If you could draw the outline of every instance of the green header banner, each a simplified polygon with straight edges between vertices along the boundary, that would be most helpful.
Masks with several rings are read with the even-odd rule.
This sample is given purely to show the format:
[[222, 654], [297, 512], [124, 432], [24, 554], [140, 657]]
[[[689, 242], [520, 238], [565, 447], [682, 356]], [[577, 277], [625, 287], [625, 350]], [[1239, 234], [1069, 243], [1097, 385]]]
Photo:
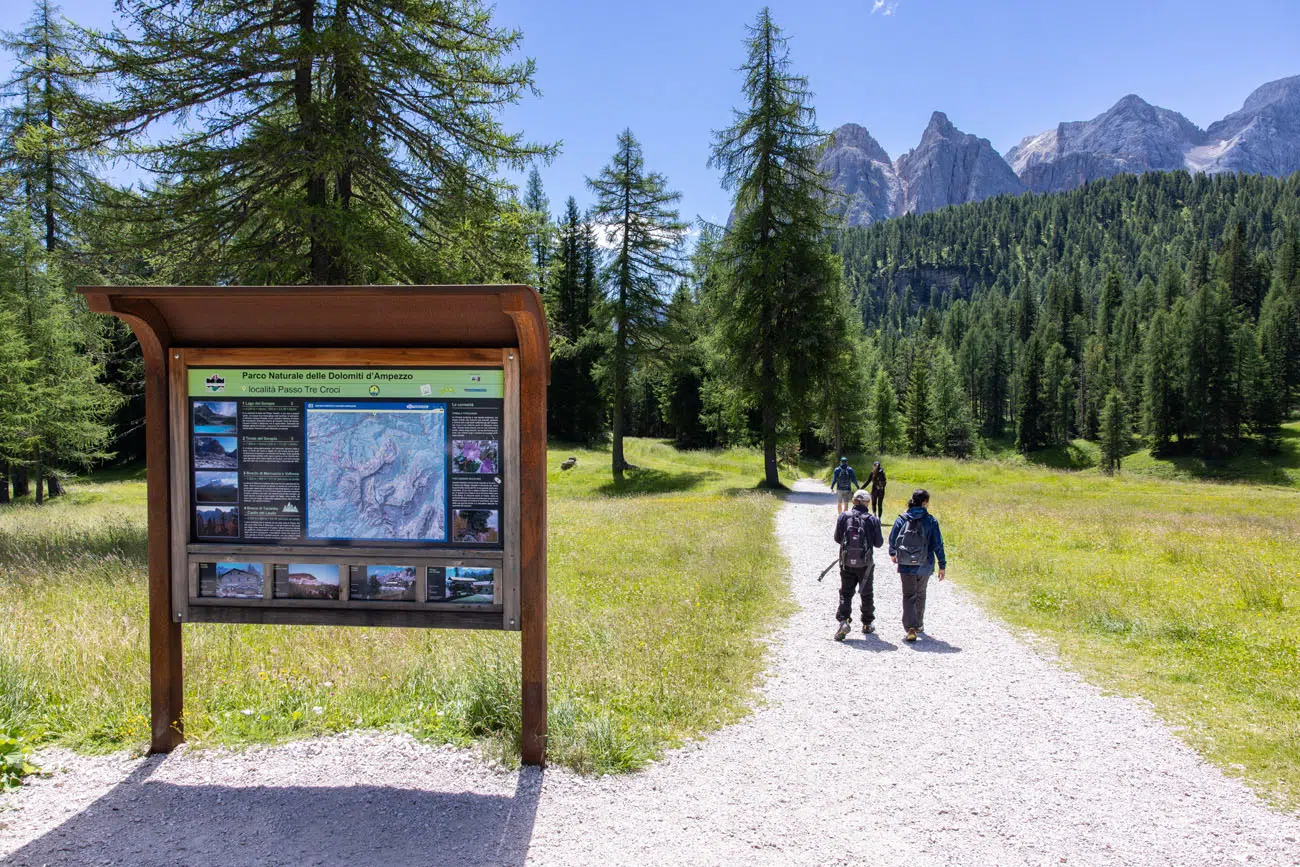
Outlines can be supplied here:
[[234, 398], [263, 397], [322, 399], [338, 398], [465, 399], [504, 398], [504, 372], [500, 369], [441, 368], [437, 369], [390, 368], [188, 368], [188, 393], [190, 397]]

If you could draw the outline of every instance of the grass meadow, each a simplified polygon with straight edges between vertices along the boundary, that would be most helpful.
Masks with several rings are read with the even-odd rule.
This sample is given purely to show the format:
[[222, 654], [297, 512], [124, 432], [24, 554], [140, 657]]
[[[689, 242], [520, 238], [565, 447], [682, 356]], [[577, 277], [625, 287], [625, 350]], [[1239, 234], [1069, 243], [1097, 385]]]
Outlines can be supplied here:
[[[778, 498], [752, 489], [761, 472], [761, 457], [745, 450], [681, 454], [658, 442], [632, 441], [627, 458], [642, 467], [617, 488], [610, 481], [608, 452], [559, 448], [550, 453], [549, 577], [550, 659], [549, 755], [552, 761], [593, 773], [634, 769], [672, 747], [744, 715], [763, 664], [761, 637], [789, 608], [785, 571], [772, 529]], [[0, 510], [0, 733], [9, 728], [35, 744], [56, 743], [87, 751], [143, 749], [149, 740], [144, 487], [140, 473], [116, 473], [76, 485], [68, 496], [41, 508], [21, 503]], [[197, 746], [262, 743], [360, 728], [397, 729], [434, 741], [477, 745], [508, 762], [517, 761], [519, 733], [519, 639], [510, 633], [316, 627], [190, 625], [184, 632], [187, 736]], [[572, 454], [580, 460], [572, 471], [560, 472], [558, 464]]]
[[[1067, 662], [1101, 686], [1146, 699], [1187, 743], [1276, 803], [1295, 809], [1300, 799], [1300, 487], [1181, 481], [1206, 469], [1139, 454], [1126, 459], [1126, 470], [1113, 478], [1089, 471], [1067, 472], [1018, 461], [886, 460], [890, 480], [885, 517], [902, 510], [908, 493], [919, 485], [932, 491], [932, 511], [943, 523], [951, 576], [1011, 625], [1051, 639]], [[1275, 480], [1300, 469], [1273, 455], [1265, 469], [1254, 456], [1242, 470], [1249, 477], [1253, 468]], [[935, 611], [933, 627], [941, 636], [942, 611]], [[1231, 467], [1216, 467], [1211, 474], [1226, 475]], [[1294, 443], [1298, 425], [1287, 428]]]

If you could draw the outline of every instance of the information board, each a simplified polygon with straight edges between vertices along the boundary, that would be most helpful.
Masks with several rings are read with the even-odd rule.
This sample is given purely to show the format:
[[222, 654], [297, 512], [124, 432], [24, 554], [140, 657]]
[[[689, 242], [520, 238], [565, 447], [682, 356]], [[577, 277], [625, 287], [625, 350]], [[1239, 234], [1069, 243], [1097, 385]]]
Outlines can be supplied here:
[[191, 540], [263, 544], [484, 549], [502, 549], [505, 470], [502, 464], [504, 377], [501, 369], [191, 368], [187, 371], [191, 463], [190, 492], [193, 514]]
[[518, 628], [518, 406], [510, 401], [514, 353], [496, 351], [501, 366], [483, 364], [484, 352], [415, 353], [436, 363], [391, 364], [386, 360], [413, 354], [313, 351], [305, 364], [278, 363], [293, 352], [189, 349], [173, 352], [174, 460], [173, 531], [178, 618], [243, 622], [345, 622], [369, 624], [483, 626], [483, 616], [506, 629]]

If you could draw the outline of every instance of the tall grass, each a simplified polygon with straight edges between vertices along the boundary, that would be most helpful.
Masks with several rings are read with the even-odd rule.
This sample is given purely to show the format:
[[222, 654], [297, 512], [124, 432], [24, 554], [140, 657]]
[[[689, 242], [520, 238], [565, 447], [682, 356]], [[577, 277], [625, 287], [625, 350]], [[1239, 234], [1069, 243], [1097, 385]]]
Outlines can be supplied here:
[[1101, 685], [1148, 698], [1184, 739], [1222, 767], [1249, 780], [1261, 793], [1291, 807], [1300, 803], [1300, 492], [1293, 488], [1187, 482], [1125, 472], [1111, 479], [1096, 472], [1055, 471], [1021, 463], [900, 459], [887, 461], [890, 483], [887, 509], [899, 510], [914, 486], [932, 491], [932, 511], [943, 522], [951, 577], [977, 594], [1011, 624], [1053, 638], [1065, 658]]
[[[763, 664], [760, 637], [786, 609], [785, 577], [772, 526], [778, 499], [750, 489], [761, 474], [761, 458], [750, 451], [679, 453], [656, 442], [633, 441], [628, 459], [641, 466], [617, 489], [609, 481], [609, 452], [557, 450], [551, 454], [549, 568], [550, 666], [549, 754], [552, 761], [595, 773], [638, 768], [667, 749], [743, 715]], [[440, 742], [478, 745], [509, 763], [517, 760], [519, 735], [519, 645], [517, 634], [426, 630], [214, 625], [188, 625], [184, 633], [187, 735], [197, 745], [270, 742], [361, 727], [400, 729]], [[82, 486], [71, 498], [39, 508], [21, 505], [0, 509], [0, 728], [16, 727], [27, 739], [95, 751], [142, 747], [149, 738], [144, 487], [135, 479]], [[580, 458], [575, 470], [561, 473], [557, 464], [572, 453]]]

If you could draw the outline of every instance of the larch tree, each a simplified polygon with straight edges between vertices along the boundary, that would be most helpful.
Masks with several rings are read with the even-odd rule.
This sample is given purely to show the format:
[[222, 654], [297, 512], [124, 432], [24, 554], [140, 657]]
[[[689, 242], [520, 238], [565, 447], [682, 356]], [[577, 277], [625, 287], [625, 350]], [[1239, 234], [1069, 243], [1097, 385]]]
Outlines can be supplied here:
[[[146, 241], [173, 255], [206, 255], [230, 264], [217, 276], [325, 284], [406, 279], [413, 275], [411, 240], [429, 247], [462, 245], [452, 228], [468, 214], [473, 220], [499, 209], [509, 190], [497, 173], [502, 166], [522, 170], [534, 159], [548, 159], [555, 150], [502, 129], [498, 112], [533, 89], [534, 61], [517, 57], [521, 33], [495, 25], [490, 8], [477, 0], [418, 0], [397, 4], [376, 0], [276, 0], [253, 4], [232, 0], [121, 0], [122, 29], [90, 34], [98, 71], [116, 85], [116, 101], [98, 119], [132, 144], [127, 153], [168, 182], [156, 184], [132, 216], [150, 229]], [[159, 121], [174, 121], [174, 133]]]
[[613, 343], [609, 359], [610, 375], [612, 446], [612, 471], [615, 480], [620, 483], [628, 466], [623, 447], [629, 384], [635, 362], [660, 345], [669, 281], [685, 275], [679, 249], [687, 227], [675, 207], [681, 194], [670, 190], [664, 175], [646, 170], [641, 146], [629, 128], [619, 134], [615, 156], [596, 178], [587, 181], [597, 198], [592, 219], [604, 227], [607, 244], [613, 249], [606, 265], [605, 283], [613, 324]]
[[[5, 104], [0, 113], [0, 203], [6, 212], [6, 229], [13, 244], [11, 269], [13, 285], [24, 287], [22, 294], [27, 311], [18, 321], [31, 352], [48, 354], [55, 348], [40, 331], [57, 321], [60, 345], [73, 355], [69, 358], [40, 357], [31, 394], [44, 419], [57, 403], [68, 414], [84, 408], [91, 415], [66, 415], [66, 427], [97, 431], [92, 440], [102, 434], [104, 418], [94, 409], [108, 404], [57, 401], [58, 390], [100, 375], [108, 345], [103, 332], [125, 336], [124, 326], [106, 324], [91, 316], [71, 289], [76, 283], [102, 280], [91, 268], [92, 245], [87, 238], [109, 190], [94, 174], [101, 136], [91, 120], [98, 107], [90, 92], [74, 31], [51, 0], [38, 0], [25, 29], [0, 41], [14, 57], [13, 72], [3, 86]], [[62, 492], [61, 480], [65, 466], [82, 463], [83, 451], [70, 436], [56, 442], [45, 436], [39, 451], [30, 451], [27, 460], [10, 462], [16, 490], [27, 493], [29, 467], [53, 497]], [[44, 490], [36, 490], [37, 500], [44, 499]]]
[[817, 397], [835, 360], [834, 344], [845, 332], [837, 323], [849, 308], [842, 284], [842, 266], [829, 241], [831, 197], [817, 161], [829, 137], [817, 126], [807, 79], [791, 72], [787, 42], [765, 6], [748, 32], [747, 58], [741, 68], [746, 107], [734, 111], [732, 125], [715, 134], [710, 165], [720, 170], [724, 188], [733, 194], [733, 219], [718, 250], [719, 281], [708, 300], [722, 373], [736, 398], [758, 407], [764, 460], [764, 485], [780, 487], [777, 459], [777, 434], [785, 419], [802, 416]]

